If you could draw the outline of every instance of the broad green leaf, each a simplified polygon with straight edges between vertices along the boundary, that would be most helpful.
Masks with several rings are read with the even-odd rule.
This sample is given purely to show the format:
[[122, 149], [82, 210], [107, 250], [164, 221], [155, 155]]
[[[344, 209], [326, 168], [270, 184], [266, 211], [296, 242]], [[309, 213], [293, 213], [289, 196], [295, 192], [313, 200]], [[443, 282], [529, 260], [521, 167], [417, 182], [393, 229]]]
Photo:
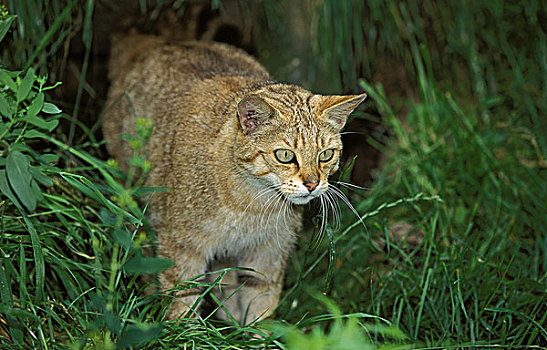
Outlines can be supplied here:
[[25, 121], [39, 128], [44, 129], [50, 132], [54, 129], [55, 129], [59, 122], [57, 119], [46, 121], [42, 118], [35, 116], [29, 115], [25, 115], [21, 120]]
[[57, 114], [63, 112], [57, 106], [51, 103], [45, 102], [43, 106], [42, 110], [44, 113], [53, 114]]
[[33, 153], [33, 151], [29, 146], [24, 143], [16, 143], [10, 145], [10, 152], [18, 151], [20, 152], [24, 152]]
[[9, 185], [7, 177], [6, 172], [5, 170], [0, 170], [0, 191], [9, 199], [16, 205], [20, 205], [15, 195], [11, 189]]
[[16, 92], [18, 89], [16, 84], [12, 77], [10, 75], [11, 72], [7, 71], [3, 69], [0, 69], [0, 83], [1, 83], [8, 87], [11, 91]]
[[46, 175], [44, 175], [39, 167], [29, 166], [29, 170], [34, 179], [45, 186], [49, 186], [48, 187], [53, 185], [53, 181]]
[[34, 192], [35, 196], [37, 202], [39, 202], [43, 199], [42, 192], [35, 179], [32, 179], [31, 182], [31, 187]]
[[44, 103], [44, 95], [41, 91], [32, 102], [28, 108], [27, 111], [27, 115], [30, 116], [35, 116], [42, 110]]
[[117, 314], [110, 310], [107, 310], [104, 314], [104, 320], [106, 325], [114, 334], [119, 335], [122, 329], [122, 324], [120, 319]]
[[156, 324], [148, 324], [142, 323], [140, 324], [130, 324], [124, 328], [116, 344], [118, 348], [125, 348], [133, 345], [134, 346], [143, 345], [148, 342], [160, 336], [162, 329], [160, 325]]
[[57, 154], [42, 154], [41, 157], [41, 159], [45, 161], [47, 163], [53, 163], [58, 161], [59, 157]]
[[29, 68], [27, 72], [24, 77], [25, 78], [22, 78], [18, 89], [16, 95], [17, 99], [17, 103], [18, 103], [26, 99], [30, 91], [35, 80], [34, 75], [34, 70], [33, 68]]
[[124, 248], [125, 250], [129, 250], [132, 247], [133, 243], [131, 235], [127, 230], [123, 229], [116, 229], [112, 231], [112, 236], [114, 240], [114, 241]]
[[45, 134], [37, 130], [33, 129], [26, 131], [23, 136], [28, 139], [31, 138], [44, 138], [45, 136]]
[[1, 115], [10, 119], [12, 119], [12, 111], [9, 105], [9, 103], [7, 99], [0, 93], [0, 115]]
[[107, 301], [105, 297], [101, 293], [91, 292], [90, 294], [89, 292], [90, 303], [90, 307], [103, 313], [105, 309], [105, 305]]
[[102, 222], [107, 225], [110, 226], [115, 227], [118, 222], [118, 217], [110, 213], [107, 209], [103, 208], [101, 208], [99, 212], [99, 216]]
[[125, 263], [124, 268], [124, 272], [131, 274], [152, 274], [160, 272], [164, 270], [168, 269], [173, 266], [173, 262], [169, 259], [153, 257], [146, 257], [138, 256], [131, 259]]
[[1, 42], [8, 31], [12, 22], [13, 22], [16, 16], [14, 15], [8, 15], [4, 20], [0, 21], [0, 42]]
[[25, 207], [31, 211], [35, 211], [37, 198], [35, 193], [31, 186], [32, 177], [29, 171], [29, 160], [19, 151], [9, 152], [6, 162], [6, 170], [9, 183], [13, 189], [14, 192]]

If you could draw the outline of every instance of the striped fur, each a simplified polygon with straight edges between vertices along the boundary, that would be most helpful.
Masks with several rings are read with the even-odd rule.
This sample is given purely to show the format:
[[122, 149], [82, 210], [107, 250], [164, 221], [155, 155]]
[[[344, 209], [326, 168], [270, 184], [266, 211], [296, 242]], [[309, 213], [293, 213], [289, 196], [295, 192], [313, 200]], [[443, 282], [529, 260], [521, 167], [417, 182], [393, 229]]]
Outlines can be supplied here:
[[[135, 34], [114, 42], [110, 67], [111, 87], [109, 93], [103, 128], [109, 151], [127, 171], [127, 155], [131, 154], [130, 148], [120, 140], [120, 135], [135, 133], [134, 116], [154, 119], [154, 130], [146, 151], [154, 167], [148, 176], [146, 185], [168, 187], [172, 191], [152, 197], [149, 215], [158, 234], [159, 254], [175, 261], [175, 267], [161, 274], [160, 281], [163, 289], [172, 291], [177, 298], [168, 316], [174, 318], [188, 311], [202, 290], [189, 289], [179, 282], [213, 270], [218, 266], [241, 266], [255, 270], [226, 276], [227, 286], [221, 290], [228, 295], [243, 282], [243, 287], [233, 296], [225, 301], [226, 308], [238, 322], [248, 322], [268, 316], [276, 307], [282, 287], [285, 262], [297, 232], [301, 229], [302, 205], [322, 195], [328, 190], [328, 176], [337, 170], [342, 145], [339, 133], [349, 114], [366, 96], [319, 96], [299, 87], [275, 82], [260, 64], [240, 50], [222, 44], [197, 42], [169, 43], [160, 38]], [[290, 149], [295, 155], [295, 162], [284, 164], [276, 159], [275, 150]], [[328, 162], [319, 162], [319, 154], [328, 149], [334, 149], [334, 156]]]

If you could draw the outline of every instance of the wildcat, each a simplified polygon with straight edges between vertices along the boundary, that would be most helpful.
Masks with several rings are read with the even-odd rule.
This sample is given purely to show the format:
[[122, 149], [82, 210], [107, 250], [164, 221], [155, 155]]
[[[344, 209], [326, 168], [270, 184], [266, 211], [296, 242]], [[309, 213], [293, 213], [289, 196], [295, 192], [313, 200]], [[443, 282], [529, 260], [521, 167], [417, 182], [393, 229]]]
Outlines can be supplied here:
[[[241, 50], [224, 44], [208, 42], [171, 42], [160, 37], [136, 34], [114, 40], [109, 67], [111, 84], [107, 100], [103, 130], [109, 152], [126, 169], [131, 150], [119, 135], [135, 133], [135, 116], [153, 119], [154, 128], [146, 150], [153, 167], [146, 180], [148, 186], [170, 187], [171, 192], [154, 195], [149, 210], [150, 218], [158, 236], [158, 255], [174, 260], [174, 267], [160, 274], [161, 288], [172, 291], [175, 299], [167, 318], [175, 318], [187, 313], [203, 291], [184, 281], [213, 270], [218, 262], [227, 261], [234, 266], [245, 267], [223, 280], [222, 295], [224, 306], [236, 321], [246, 323], [269, 316], [276, 308], [282, 288], [286, 260], [296, 235], [302, 228], [303, 205], [325, 194], [329, 186], [328, 177], [337, 170], [342, 146], [340, 134], [349, 114], [366, 98], [366, 94], [345, 96], [319, 96], [297, 86], [275, 82], [258, 62]], [[227, 318], [225, 310], [220, 316]]]

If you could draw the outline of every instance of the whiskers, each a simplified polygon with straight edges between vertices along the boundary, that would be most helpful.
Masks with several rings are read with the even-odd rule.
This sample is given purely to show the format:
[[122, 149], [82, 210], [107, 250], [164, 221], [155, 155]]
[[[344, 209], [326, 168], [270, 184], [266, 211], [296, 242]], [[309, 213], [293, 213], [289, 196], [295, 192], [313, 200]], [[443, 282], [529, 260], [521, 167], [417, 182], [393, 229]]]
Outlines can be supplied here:
[[352, 190], [356, 189], [361, 190], [370, 190], [370, 188], [366, 187], [364, 187], [349, 183], [341, 181], [333, 181], [333, 183], [337, 184]]
[[[291, 234], [294, 229], [295, 221], [294, 205], [281, 191], [282, 184], [268, 185], [255, 194], [254, 194], [242, 213], [242, 220], [246, 220], [245, 224], [249, 234], [261, 235], [260, 240], [268, 244], [275, 244], [282, 250], [288, 249], [286, 235]], [[367, 190], [366, 188], [341, 181], [332, 181], [325, 192], [318, 197], [319, 211], [316, 224], [318, 234], [314, 240], [319, 244], [326, 232], [331, 230], [336, 231], [340, 230], [343, 217], [340, 202], [344, 203], [366, 229], [366, 226], [361, 217], [344, 192], [335, 185], [349, 189]]]
[[326, 192], [319, 197], [320, 203], [320, 222], [317, 241], [320, 242], [327, 229], [330, 213], [332, 216], [332, 228], [336, 231], [340, 230], [341, 222], [341, 211], [339, 203], [340, 199], [344, 203], [357, 218], [366, 230], [366, 226], [360, 215], [347, 197], [341, 190], [333, 185], [336, 184], [350, 189], [369, 190], [367, 188], [340, 181], [334, 181], [329, 184]]
[[[277, 184], [267, 186], [256, 194], [246, 207], [243, 213], [244, 218], [251, 207], [253, 207], [253, 213], [248, 213], [249, 221], [248, 223], [250, 230], [256, 234], [271, 233], [273, 227], [275, 231], [276, 243], [280, 249], [284, 249], [282, 244], [286, 239], [280, 240], [280, 230], [283, 232], [290, 232], [288, 220], [293, 214], [292, 206], [288, 199], [280, 192], [281, 184]], [[257, 206], [259, 210], [257, 214], [256, 211]]]
[[[270, 202], [272, 199], [276, 197], [278, 193], [281, 186], [280, 184], [278, 185], [271, 185], [266, 187], [257, 193], [248, 204], [245, 208], [243, 212], [243, 215], [245, 215], [249, 208], [253, 205], [262, 197], [270, 195], [268, 199], [267, 198], [266, 203]], [[271, 197], [272, 193], [273, 194], [275, 195]]]

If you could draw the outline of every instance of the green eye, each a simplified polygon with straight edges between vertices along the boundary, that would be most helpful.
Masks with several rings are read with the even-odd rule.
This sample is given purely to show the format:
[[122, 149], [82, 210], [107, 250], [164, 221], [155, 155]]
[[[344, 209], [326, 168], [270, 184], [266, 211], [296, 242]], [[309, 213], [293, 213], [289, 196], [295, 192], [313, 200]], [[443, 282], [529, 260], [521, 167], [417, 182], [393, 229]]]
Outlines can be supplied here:
[[319, 161], [322, 162], [326, 162], [330, 161], [333, 157], [334, 153], [334, 150], [332, 149], [328, 149], [320, 153], [319, 157]]
[[295, 155], [292, 151], [284, 149], [279, 149], [274, 152], [274, 154], [277, 160], [281, 163], [290, 163], [294, 161]]

